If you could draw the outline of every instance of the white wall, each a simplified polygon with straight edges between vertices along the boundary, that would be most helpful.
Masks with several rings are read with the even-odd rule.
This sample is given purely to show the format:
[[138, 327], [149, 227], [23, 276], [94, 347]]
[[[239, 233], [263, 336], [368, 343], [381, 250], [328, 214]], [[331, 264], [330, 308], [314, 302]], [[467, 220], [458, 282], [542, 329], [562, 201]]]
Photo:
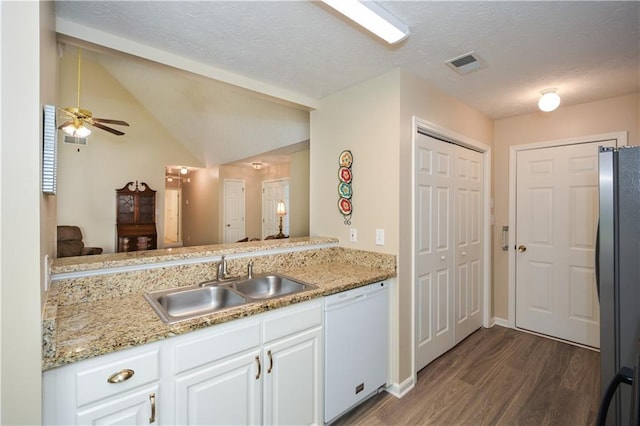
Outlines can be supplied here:
[[[0, 57], [1, 69], [0, 92], [1, 96], [0, 137], [0, 288], [0, 407], [2, 424], [39, 424], [41, 420], [41, 380], [40, 293], [40, 160], [41, 130], [40, 85], [40, 4], [36, 2], [4, 2], [0, 2]], [[49, 27], [51, 12], [43, 7], [43, 32]]]
[[509, 223], [508, 171], [509, 165], [509, 152], [511, 146], [621, 131], [628, 131], [628, 144], [633, 145], [640, 145], [640, 94], [633, 94], [577, 105], [563, 106], [550, 113], [539, 112], [495, 121], [494, 167], [493, 180], [495, 199], [495, 217], [493, 257], [494, 285], [494, 313], [497, 318], [508, 319], [508, 260], [509, 252], [503, 251], [499, 248], [501, 226]]

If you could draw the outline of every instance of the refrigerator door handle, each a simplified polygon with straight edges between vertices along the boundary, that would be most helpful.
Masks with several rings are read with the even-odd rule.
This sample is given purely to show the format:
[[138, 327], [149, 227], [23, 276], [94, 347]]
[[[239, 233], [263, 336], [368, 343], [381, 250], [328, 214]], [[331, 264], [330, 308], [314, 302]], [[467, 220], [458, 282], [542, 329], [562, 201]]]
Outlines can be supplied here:
[[599, 263], [600, 259], [600, 247], [599, 243], [600, 235], [599, 228], [600, 222], [598, 218], [597, 225], [596, 233], [595, 250], [595, 276], [597, 292], [598, 300], [600, 299], [600, 292], [599, 271], [600, 267]]
[[633, 370], [628, 367], [622, 367], [610, 382], [606, 390], [599, 406], [597, 415], [596, 426], [605, 426], [608, 410], [612, 399], [617, 389], [622, 382], [629, 385], [633, 385]]

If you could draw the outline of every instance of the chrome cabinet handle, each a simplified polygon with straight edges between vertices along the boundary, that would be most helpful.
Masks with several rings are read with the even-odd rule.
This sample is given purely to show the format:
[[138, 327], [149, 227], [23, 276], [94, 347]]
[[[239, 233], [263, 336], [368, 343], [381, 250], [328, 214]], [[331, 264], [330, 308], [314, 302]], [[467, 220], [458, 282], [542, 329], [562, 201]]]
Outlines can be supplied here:
[[525, 252], [527, 249], [528, 248], [524, 245], [520, 245], [517, 250], [519, 251], [517, 252]]
[[111, 375], [107, 380], [108, 383], [110, 383], [114, 384], [123, 382], [131, 378], [135, 373], [133, 370], [129, 369], [124, 369]]
[[255, 377], [257, 381], [259, 378], [260, 380], [261, 372], [261, 365], [260, 358], [261, 357], [257, 356], [255, 358], [256, 364], [257, 362], [258, 371]]
[[269, 367], [267, 373], [268, 374], [270, 374], [272, 370], [273, 366], [273, 359], [271, 350], [270, 349], [267, 353], [267, 354], [269, 358], [269, 363], [270, 361]]
[[149, 398], [151, 406], [151, 414], [149, 420], [150, 424], [155, 422], [156, 410], [156, 404], [155, 393], [151, 393], [150, 395], [149, 393]]

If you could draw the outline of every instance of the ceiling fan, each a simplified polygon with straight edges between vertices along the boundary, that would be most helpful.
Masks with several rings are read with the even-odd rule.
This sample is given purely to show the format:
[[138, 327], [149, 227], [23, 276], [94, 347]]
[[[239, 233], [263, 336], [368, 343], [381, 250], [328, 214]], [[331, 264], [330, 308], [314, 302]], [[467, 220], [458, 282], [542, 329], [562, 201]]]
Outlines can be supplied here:
[[84, 138], [90, 135], [92, 131], [84, 125], [87, 124], [119, 136], [125, 133], [121, 131], [107, 126], [105, 124], [129, 126], [127, 122], [121, 120], [94, 118], [92, 112], [88, 110], [80, 108], [81, 63], [81, 49], [78, 47], [77, 96], [77, 107], [73, 107], [59, 108], [66, 116], [69, 119], [57, 128], [62, 130], [67, 134], [71, 136]]

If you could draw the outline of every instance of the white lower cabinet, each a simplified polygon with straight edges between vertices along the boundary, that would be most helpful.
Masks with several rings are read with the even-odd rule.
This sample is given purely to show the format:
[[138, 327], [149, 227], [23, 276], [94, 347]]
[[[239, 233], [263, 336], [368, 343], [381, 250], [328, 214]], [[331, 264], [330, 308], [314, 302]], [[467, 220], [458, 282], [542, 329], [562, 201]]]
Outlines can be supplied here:
[[77, 424], [104, 425], [141, 425], [154, 424], [156, 415], [155, 410], [155, 401], [158, 396], [158, 386], [155, 385], [103, 403], [99, 403], [85, 410], [82, 409], [77, 412]]
[[322, 385], [323, 381], [321, 355], [321, 348], [322, 328], [316, 328], [265, 346], [267, 369], [264, 379], [264, 416], [263, 423], [267, 425], [301, 425], [322, 424]]
[[140, 425], [157, 424], [157, 406], [161, 395], [159, 382], [160, 376], [160, 347], [157, 343], [118, 352], [47, 371], [43, 375], [43, 423], [49, 425], [72, 424], [112, 425]]
[[175, 389], [176, 397], [176, 424], [193, 425], [207, 425], [224, 424], [253, 425], [261, 423], [262, 405], [261, 407], [262, 393], [261, 383], [256, 373], [257, 363], [259, 352], [250, 352], [182, 375], [176, 379]]
[[146, 345], [90, 359], [47, 371], [43, 375], [43, 424], [85, 424], [106, 425], [137, 424], [230, 425], [322, 424], [323, 365], [322, 358], [322, 305], [320, 299], [297, 304]]
[[176, 404], [176, 423], [190, 425], [252, 425], [263, 424], [267, 425], [290, 424], [303, 425], [322, 424], [322, 345], [322, 312], [320, 302], [308, 302], [261, 315], [250, 323], [239, 324], [223, 331], [194, 337], [188, 336], [176, 344], [175, 361], [177, 371], [192, 368], [177, 376], [175, 382]]

